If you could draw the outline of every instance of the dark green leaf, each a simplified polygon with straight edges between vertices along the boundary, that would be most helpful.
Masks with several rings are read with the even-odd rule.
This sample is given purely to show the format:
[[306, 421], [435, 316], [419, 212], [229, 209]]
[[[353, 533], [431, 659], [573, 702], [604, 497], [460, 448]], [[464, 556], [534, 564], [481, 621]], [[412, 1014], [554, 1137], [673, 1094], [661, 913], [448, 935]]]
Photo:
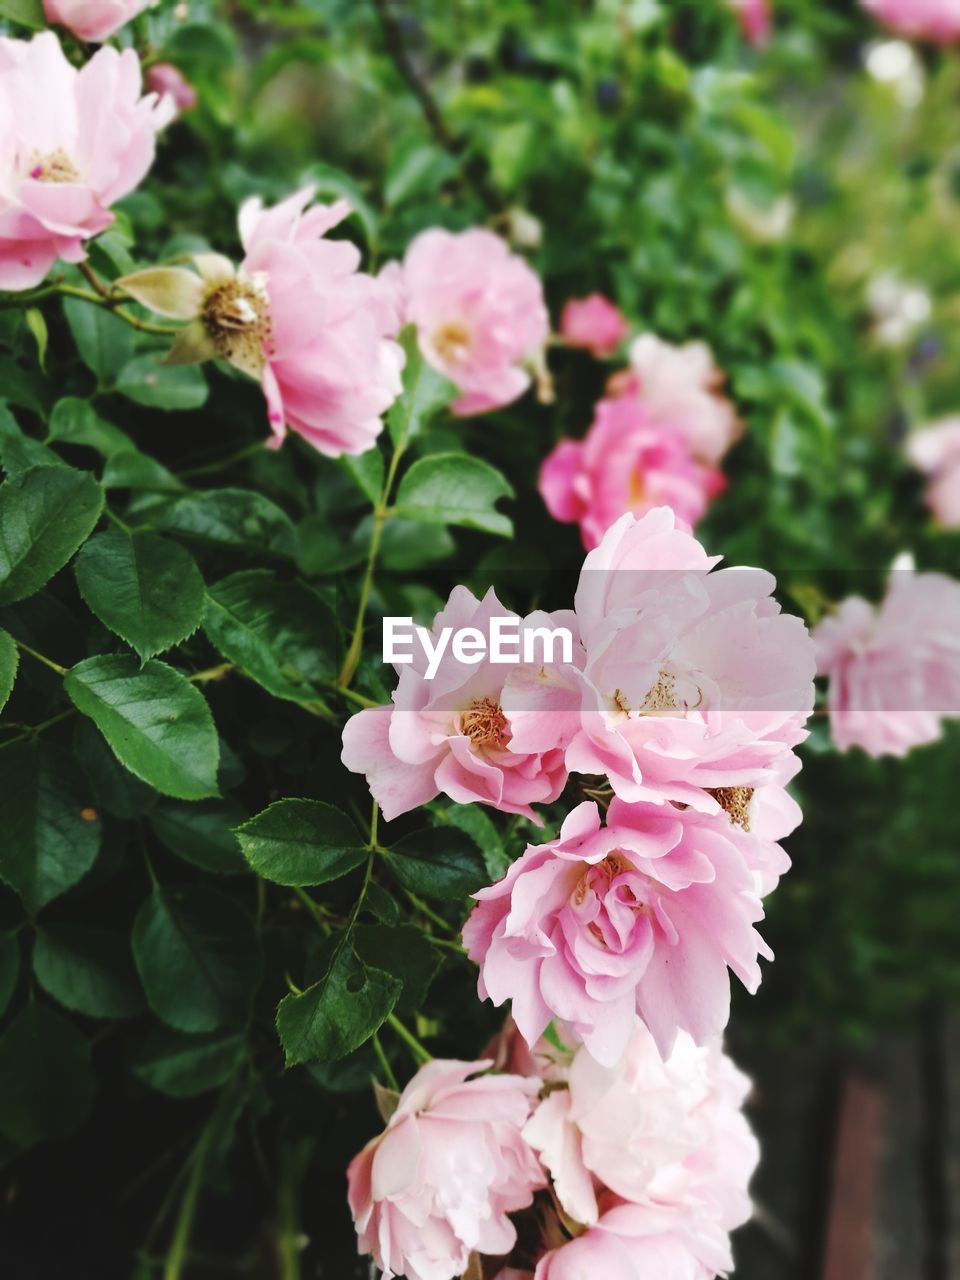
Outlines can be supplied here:
[[0, 630], [0, 710], [2, 710], [9, 698], [13, 688], [19, 663], [19, 651], [14, 641], [7, 631]]
[[237, 488], [193, 493], [174, 502], [162, 515], [161, 522], [163, 528], [210, 543], [232, 548], [248, 549], [287, 557], [295, 555], [296, 539], [292, 523], [283, 510], [259, 494]]
[[403, 392], [391, 408], [387, 418], [388, 428], [395, 448], [404, 447], [430, 419], [450, 402], [455, 394], [455, 387], [425, 361], [418, 344], [415, 329], [406, 329], [401, 339], [406, 355]]
[[116, 390], [127, 398], [144, 406], [166, 410], [188, 410], [200, 408], [207, 401], [208, 389], [204, 374], [200, 367], [189, 365], [163, 365], [157, 355], [148, 354], [136, 357], [121, 369], [116, 380]]
[[64, 313], [81, 358], [102, 383], [110, 383], [133, 356], [134, 348], [133, 330], [128, 324], [102, 308], [82, 300], [65, 298], [63, 302]]
[[4, 405], [0, 404], [0, 463], [8, 477], [15, 477], [37, 466], [64, 466], [62, 459], [42, 443], [23, 432], [13, 416]]
[[204, 605], [204, 582], [191, 554], [177, 543], [150, 533], [128, 533], [116, 527], [88, 539], [76, 560], [74, 570], [81, 596], [100, 621], [134, 648], [143, 661], [187, 638], [199, 627]]
[[481, 850], [490, 882], [498, 880], [508, 868], [511, 860], [505, 849], [498, 829], [483, 807], [476, 804], [454, 804], [435, 815], [439, 826], [449, 824], [466, 833]]
[[352, 821], [339, 810], [329, 804], [307, 799], [285, 799], [275, 803], [237, 829], [236, 835], [247, 861], [256, 873], [266, 879], [288, 886], [309, 886], [322, 884], [342, 876], [361, 864], [367, 856], [362, 839]]
[[223, 1085], [232, 1075], [241, 1061], [246, 1045], [241, 1034], [217, 1032], [199, 1035], [187, 1035], [163, 1026], [156, 1026], [150, 1030], [132, 1058], [131, 1069], [138, 1078], [159, 1092], [178, 1099], [193, 1097]]
[[38, 981], [47, 993], [71, 1011], [97, 1018], [127, 1018], [142, 1012], [145, 1004], [133, 965], [126, 938], [98, 929], [76, 924], [57, 924], [38, 930], [33, 952], [33, 969]]
[[276, 697], [300, 703], [322, 700], [316, 682], [331, 681], [335, 676], [335, 663], [330, 650], [334, 621], [323, 599], [301, 582], [283, 582], [268, 570], [252, 570], [232, 575], [210, 587], [203, 625], [208, 638], [223, 656], [238, 666]]
[[0, 933], [0, 1016], [5, 1012], [16, 987], [20, 969], [20, 944], [16, 933], [12, 932]]
[[299, 995], [287, 995], [277, 1008], [277, 1029], [284, 1049], [287, 1067], [312, 1060], [336, 1060], [357, 1049], [383, 1024], [397, 1002], [402, 989], [402, 981], [378, 969], [365, 966], [347, 945], [337, 953], [326, 976]]
[[385, 971], [403, 982], [403, 990], [396, 1007], [401, 1016], [414, 1016], [421, 1011], [428, 990], [442, 963], [441, 955], [418, 928], [411, 924], [404, 924], [392, 929], [381, 925], [357, 926], [353, 935], [356, 952], [363, 962]]
[[344, 455], [341, 461], [344, 468], [353, 478], [359, 487], [372, 503], [376, 504], [380, 498], [384, 481], [384, 458], [379, 448], [376, 446], [359, 456]]
[[74, 755], [92, 789], [94, 806], [120, 819], [130, 819], [140, 817], [148, 811], [156, 800], [156, 793], [121, 764], [94, 725], [86, 718], [78, 718], [75, 725], [73, 745]]
[[34, 468], [6, 482], [0, 489], [0, 604], [7, 604], [31, 596], [67, 563], [95, 526], [103, 507], [103, 490], [90, 474], [64, 466]]
[[48, 438], [91, 448], [107, 458], [120, 451], [134, 449], [132, 443], [127, 435], [117, 427], [101, 418], [87, 401], [76, 397], [66, 397], [57, 401], [52, 410], [48, 425]]
[[513, 489], [503, 475], [488, 463], [465, 454], [448, 453], [430, 455], [417, 461], [404, 476], [398, 491], [395, 510], [396, 514], [425, 523], [462, 525], [509, 538], [513, 532], [510, 519], [495, 509], [496, 500], [513, 495]]
[[487, 874], [481, 854], [473, 840], [460, 830], [436, 828], [413, 833], [405, 837], [390, 849], [387, 864], [403, 886], [415, 894], [452, 900], [465, 898], [487, 884]]
[[198, 799], [216, 796], [219, 742], [210, 710], [202, 694], [183, 675], [161, 662], [152, 659], [141, 668], [132, 655], [102, 655], [82, 661], [70, 670], [64, 681], [65, 690], [79, 710], [93, 720], [123, 765], [138, 777], [164, 794], [183, 799]]
[[88, 1043], [67, 1019], [32, 999], [21, 1011], [0, 1038], [0, 1132], [18, 1144], [26, 1146], [42, 1140], [63, 1137], [75, 1131], [83, 1121], [93, 1101], [95, 1086]]
[[21, 743], [0, 751], [0, 810], [4, 818], [4, 830], [0, 845], [0, 877], [17, 892], [32, 915], [78, 882], [94, 863], [101, 843], [101, 822], [91, 805], [88, 786], [69, 755], [46, 743]]
[[187, 1032], [212, 1031], [226, 1025], [243, 1023], [261, 975], [260, 946], [252, 920], [231, 898], [212, 890], [192, 886], [171, 889], [158, 887], [137, 913], [132, 939], [135, 962], [150, 1005], [163, 1020], [176, 1029]]
[[171, 851], [188, 862], [212, 873], [229, 875], [248, 873], [248, 867], [238, 846], [234, 830], [246, 815], [242, 807], [233, 800], [215, 800], [196, 803], [163, 801], [152, 810], [149, 820], [157, 839]]
[[114, 452], [108, 459], [104, 467], [101, 482], [105, 489], [127, 489], [161, 493], [181, 493], [186, 488], [167, 468], [153, 458], [132, 448]]

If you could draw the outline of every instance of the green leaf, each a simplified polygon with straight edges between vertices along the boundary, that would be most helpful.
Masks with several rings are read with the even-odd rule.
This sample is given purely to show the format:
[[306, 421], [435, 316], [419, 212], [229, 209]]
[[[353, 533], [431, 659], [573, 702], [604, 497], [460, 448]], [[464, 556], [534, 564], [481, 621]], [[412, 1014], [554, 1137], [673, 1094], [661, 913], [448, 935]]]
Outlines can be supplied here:
[[133, 655], [102, 655], [80, 662], [68, 672], [63, 684], [75, 707], [94, 721], [122, 764], [143, 781], [167, 795], [182, 799], [200, 799], [216, 796], [219, 741], [210, 710], [202, 694], [179, 672], [155, 659], [140, 667]]
[[75, 724], [73, 744], [74, 759], [78, 762], [92, 790], [94, 806], [117, 818], [129, 820], [143, 816], [157, 800], [155, 791], [142, 782], [121, 764], [91, 721], [79, 717]]
[[466, 898], [487, 883], [487, 874], [483, 859], [475, 843], [463, 832], [451, 828], [422, 830], [406, 836], [390, 848], [387, 864], [403, 886], [416, 894], [450, 900]]
[[353, 936], [356, 952], [363, 962], [383, 970], [402, 981], [403, 989], [396, 1006], [400, 1016], [414, 1016], [421, 1011], [429, 988], [441, 966], [442, 957], [419, 928], [411, 924], [404, 924], [394, 928], [377, 925], [360, 925], [355, 930]]
[[375, 446], [360, 456], [342, 455], [341, 464], [369, 500], [375, 504], [379, 501], [383, 487], [385, 471], [383, 453]]
[[342, 812], [329, 804], [307, 799], [284, 799], [273, 804], [237, 829], [236, 836], [250, 866], [261, 877], [286, 886], [312, 886], [322, 884], [344, 875], [365, 861], [367, 854], [362, 838], [351, 820]]
[[337, 673], [329, 645], [335, 624], [323, 599], [300, 581], [284, 582], [268, 570], [252, 570], [235, 574], [210, 587], [202, 626], [213, 647], [276, 697], [300, 703], [323, 700], [316, 682], [332, 681]]
[[231, 1077], [242, 1059], [246, 1042], [241, 1034], [217, 1032], [200, 1035], [187, 1035], [160, 1025], [150, 1030], [131, 1060], [131, 1070], [143, 1082], [160, 1092], [177, 1099], [191, 1098], [221, 1086]]
[[47, 21], [44, 12], [42, 0], [0, 0], [0, 16], [20, 25], [37, 30], [46, 29]]
[[16, 988], [20, 969], [20, 946], [16, 932], [0, 932], [0, 1016], [4, 1013]]
[[151, 1007], [168, 1025], [185, 1032], [212, 1031], [226, 1025], [238, 1025], [245, 1020], [261, 974], [260, 945], [252, 919], [231, 898], [210, 889], [191, 886], [171, 889], [158, 887], [137, 913], [133, 928], [132, 943], [135, 962]]
[[131, 439], [120, 429], [101, 418], [87, 401], [76, 397], [66, 397], [57, 401], [52, 410], [48, 425], [48, 438], [91, 448], [107, 458], [118, 452], [134, 449]]
[[436, 814], [437, 826], [451, 825], [466, 833], [481, 850], [490, 883], [499, 879], [511, 864], [498, 829], [482, 806], [475, 804], [454, 804]]
[[44, 444], [28, 435], [22, 430], [14, 417], [4, 405], [0, 404], [0, 462], [8, 478], [13, 478], [35, 467], [54, 466], [64, 466], [63, 460]]
[[495, 509], [495, 504], [499, 498], [513, 496], [513, 489], [503, 475], [489, 464], [465, 454], [449, 453], [430, 455], [415, 462], [402, 479], [397, 496], [395, 513], [427, 524], [450, 524], [466, 526], [504, 537], [512, 536], [513, 528], [510, 519]]
[[195, 492], [176, 501], [160, 516], [160, 524], [163, 528], [216, 545], [290, 557], [295, 554], [296, 538], [292, 523], [283, 510], [259, 494], [237, 488]]
[[76, 884], [95, 862], [101, 843], [101, 823], [90, 803], [87, 784], [69, 754], [47, 744], [20, 743], [0, 751], [0, 811], [5, 821], [0, 847], [0, 877], [18, 893], [31, 916]]
[[34, 338], [37, 348], [37, 357], [41, 370], [45, 371], [45, 363], [49, 337], [46, 321], [41, 310], [32, 306], [25, 311], [24, 318], [28, 328]]
[[186, 488], [167, 468], [153, 458], [129, 447], [111, 454], [104, 467], [101, 482], [105, 489], [130, 489], [164, 493], [182, 493]]
[[414, 329], [410, 327], [400, 336], [406, 355], [403, 392], [388, 413], [387, 424], [395, 448], [404, 447], [431, 418], [450, 403], [456, 394], [454, 386], [427, 363], [420, 350]]
[[203, 370], [196, 365], [162, 365], [156, 355], [147, 354], [135, 358], [122, 368], [116, 380], [116, 392], [143, 406], [166, 410], [190, 410], [202, 407], [208, 396], [208, 389]]
[[114, 527], [88, 540], [73, 565], [78, 587], [85, 602], [100, 621], [134, 648], [143, 661], [187, 638], [198, 628], [203, 612], [205, 594], [203, 579], [191, 554], [177, 543], [150, 533], [129, 533]]
[[101, 382], [108, 385], [132, 358], [134, 351], [134, 335], [130, 326], [103, 308], [82, 300], [65, 298], [63, 302], [64, 314], [82, 360]]
[[7, 631], [0, 629], [0, 712], [3, 708], [11, 695], [15, 680], [19, 662], [19, 651], [14, 641]]
[[66, 1018], [32, 999], [20, 1012], [0, 1039], [0, 1132], [23, 1147], [38, 1141], [66, 1136], [78, 1129], [92, 1105], [95, 1089], [89, 1046], [78, 1030]]
[[299, 995], [287, 995], [277, 1008], [277, 1028], [288, 1067], [312, 1060], [334, 1060], [344, 1057], [362, 1045], [384, 1022], [394, 1007], [402, 991], [402, 982], [384, 971], [363, 964], [348, 945], [338, 950], [325, 977]]
[[153, 809], [149, 817], [150, 826], [159, 841], [180, 858], [211, 873], [228, 875], [248, 873], [248, 867], [237, 844], [234, 830], [245, 818], [245, 812], [237, 802], [228, 799], [193, 803], [163, 801]]
[[64, 466], [34, 467], [0, 486], [0, 605], [23, 599], [35, 593], [67, 563], [95, 526], [103, 507], [103, 490], [89, 473]]
[[47, 993], [68, 1009], [94, 1018], [127, 1018], [141, 1013], [146, 1006], [133, 965], [126, 939], [104, 930], [83, 925], [59, 923], [37, 931], [33, 954], [33, 970], [39, 983]]

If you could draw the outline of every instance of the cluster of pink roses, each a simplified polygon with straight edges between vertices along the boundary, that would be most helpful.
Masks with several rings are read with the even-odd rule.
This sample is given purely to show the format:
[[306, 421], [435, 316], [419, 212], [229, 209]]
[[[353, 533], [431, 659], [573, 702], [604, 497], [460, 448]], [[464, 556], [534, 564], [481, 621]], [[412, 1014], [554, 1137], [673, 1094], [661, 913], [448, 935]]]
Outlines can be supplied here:
[[[729, 1011], [729, 969], [752, 991], [760, 981], [758, 957], [771, 955], [754, 927], [763, 915], [762, 900], [790, 864], [779, 843], [800, 818], [784, 786], [800, 766], [794, 752], [813, 704], [814, 650], [802, 622], [779, 612], [770, 575], [747, 569], [721, 569], [667, 507], [638, 518], [624, 514], [586, 557], [572, 610], [516, 618], [490, 592], [482, 602], [458, 587], [433, 625], [433, 639], [453, 625], [489, 634], [494, 620], [510, 616], [521, 634], [564, 628], [576, 639], [573, 653], [500, 667], [487, 657], [471, 665], [444, 654], [430, 678], [425, 657], [401, 665], [392, 705], [360, 711], [344, 728], [343, 762], [364, 775], [388, 819], [444, 794], [537, 819], [530, 805], [558, 799], [571, 772], [587, 775], [586, 791], [607, 805], [605, 823], [593, 799], [573, 808], [553, 841], [529, 846], [498, 883], [482, 891], [462, 933], [467, 952], [480, 965], [479, 994], [498, 1005], [511, 1000], [514, 1023], [528, 1050], [512, 1046], [513, 1070], [547, 1079], [546, 1071], [516, 1065], [545, 1051], [540, 1037], [560, 1024], [576, 1051], [562, 1095], [552, 1085], [528, 1121], [535, 1090], [512, 1075], [493, 1078], [511, 1101], [514, 1128], [461, 1138], [482, 1159], [428, 1144], [423, 1129], [434, 1103], [413, 1081], [387, 1129], [351, 1166], [351, 1199], [362, 1243], [389, 1275], [404, 1271], [415, 1280], [450, 1280], [474, 1252], [490, 1255], [487, 1232], [502, 1242], [508, 1215], [530, 1211], [539, 1225], [541, 1250], [535, 1259], [508, 1264], [507, 1278], [535, 1271], [537, 1280], [570, 1280], [587, 1272], [629, 1280], [644, 1273], [713, 1277], [729, 1266], [727, 1233], [746, 1216], [746, 1184], [757, 1157], [739, 1110], [744, 1083], [719, 1050]], [[444, 1094], [438, 1114], [461, 1118], [500, 1115], [469, 1100], [468, 1066], [444, 1063], [442, 1071], [458, 1070], [455, 1106]], [[534, 1201], [545, 1175], [517, 1152], [517, 1132], [550, 1172], [564, 1217], [556, 1221]], [[379, 1153], [398, 1150], [403, 1126], [406, 1155], [395, 1162]], [[479, 1211], [477, 1186], [492, 1188]]]
[[[422, 1068], [397, 1101], [385, 1130], [356, 1157], [348, 1170], [349, 1198], [363, 1251], [371, 1254], [387, 1280], [400, 1273], [410, 1280], [448, 1280], [462, 1275], [510, 1280], [577, 1280], [588, 1275], [613, 1280], [636, 1280], [649, 1276], [682, 1276], [706, 1280], [731, 1268], [729, 1232], [750, 1217], [748, 1184], [758, 1159], [757, 1144], [740, 1109], [750, 1086], [714, 1039], [700, 1049], [684, 1035], [664, 1059], [643, 1024], [636, 1023], [622, 1059], [612, 1068], [599, 1065], [586, 1050], [556, 1039], [526, 1051], [509, 1022], [489, 1059], [473, 1063], [436, 1061]], [[486, 1074], [495, 1064], [504, 1074]]]
[[[676, 347], [649, 333], [636, 338], [629, 351], [629, 368], [611, 377], [607, 396], [597, 404], [592, 423], [584, 440], [563, 440], [546, 459], [540, 473], [540, 491], [551, 514], [560, 521], [578, 523], [586, 549], [595, 547], [611, 524], [627, 510], [637, 515], [666, 504], [690, 528], [702, 518], [711, 500], [726, 487], [718, 464], [741, 430], [733, 406], [722, 393], [723, 378], [708, 347], [699, 341]], [[622, 340], [626, 325], [615, 326], [619, 312], [597, 294], [568, 307], [563, 312], [563, 332], [569, 345], [585, 347], [598, 355], [608, 355]]]

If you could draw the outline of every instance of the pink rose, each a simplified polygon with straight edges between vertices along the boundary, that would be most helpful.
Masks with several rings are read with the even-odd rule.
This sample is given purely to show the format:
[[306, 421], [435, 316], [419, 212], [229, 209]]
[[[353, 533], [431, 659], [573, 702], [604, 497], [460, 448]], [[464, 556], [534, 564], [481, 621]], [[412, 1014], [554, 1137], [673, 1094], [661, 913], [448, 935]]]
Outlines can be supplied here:
[[84, 242], [113, 224], [110, 205], [136, 188], [153, 163], [156, 132], [173, 117], [173, 101], [141, 94], [140, 60], [132, 50], [101, 49], [79, 70], [67, 61], [54, 34], [45, 32], [28, 41], [0, 38], [0, 290], [28, 290], [41, 282], [57, 258], [74, 264], [85, 259]]
[[726, 1273], [732, 1264], [727, 1236], [714, 1224], [671, 1206], [623, 1204], [611, 1197], [598, 1223], [583, 1234], [544, 1256], [536, 1267], [535, 1280], [658, 1280], [713, 1280], [720, 1273]]
[[475, 894], [478, 904], [464, 926], [463, 939], [469, 956], [480, 965], [479, 995], [497, 1005], [511, 999], [513, 1017], [527, 1043], [533, 1046], [554, 1018], [561, 1019], [602, 1065], [614, 1066], [622, 1055], [633, 1032], [636, 1012], [646, 1021], [663, 1055], [669, 1054], [679, 1031], [686, 1030], [700, 1044], [723, 1031], [729, 1015], [729, 966], [751, 992], [757, 989], [761, 977], [757, 955], [772, 956], [752, 925], [763, 917], [756, 881], [741, 846], [751, 838], [721, 814], [710, 816], [670, 806], [630, 805], [614, 799], [602, 828], [596, 804], [584, 801], [564, 820], [558, 840], [529, 848], [498, 883]]
[[878, 21], [896, 33], [911, 38], [947, 44], [960, 39], [960, 0], [861, 0], [863, 7]]
[[716, 812], [708, 790], [758, 786], [791, 775], [790, 750], [807, 737], [804, 725], [813, 707], [815, 664], [813, 644], [801, 619], [784, 615], [771, 595], [776, 581], [764, 571], [740, 568], [709, 572], [716, 563], [690, 533], [678, 528], [673, 511], [659, 507], [639, 519], [627, 514], [615, 523], [585, 560], [576, 595], [576, 613], [586, 657], [580, 730], [567, 748], [566, 761], [570, 771], [607, 775], [615, 792], [626, 800], [674, 800]]
[[953, 416], [932, 424], [908, 437], [906, 448], [907, 457], [915, 467], [929, 478], [926, 494], [926, 501], [937, 521], [946, 528], [960, 528], [960, 416]]
[[[572, 656], [577, 659], [575, 619], [569, 613], [535, 613], [522, 620], [501, 605], [492, 590], [479, 602], [466, 587], [455, 587], [444, 610], [436, 617], [430, 635], [437, 645], [445, 628], [475, 628], [488, 643], [488, 656], [473, 665], [457, 659], [451, 644], [443, 652], [433, 678], [428, 678], [428, 661], [422, 648], [414, 643], [412, 663], [397, 666], [399, 681], [390, 706], [361, 710], [344, 727], [342, 761], [349, 770], [365, 774], [371, 791], [388, 820], [427, 802], [442, 792], [459, 803], [478, 802], [535, 819], [531, 803], [550, 803], [560, 795], [567, 777], [563, 750], [577, 727], [580, 696], [577, 667], [560, 661], [562, 647], [554, 646], [554, 661], [512, 665], [491, 662], [488, 657], [495, 619], [515, 619], [522, 635], [538, 628], [567, 627], [574, 641]], [[535, 653], [550, 658], [538, 645]]]
[[549, 322], [540, 281], [523, 259], [511, 253], [507, 245], [491, 231], [474, 228], [457, 234], [433, 228], [418, 235], [408, 249], [403, 263], [407, 321], [417, 326], [420, 348], [430, 364], [457, 386], [462, 394], [452, 407], [454, 412], [465, 416], [493, 409], [515, 401], [530, 386], [531, 376], [526, 365], [539, 359], [549, 334]]
[[584, 441], [564, 440], [544, 460], [538, 486], [551, 515], [559, 521], [579, 523], [584, 544], [588, 550], [597, 546], [606, 530], [626, 511], [639, 515], [658, 506], [669, 506], [683, 523], [691, 527], [702, 518], [712, 498], [726, 486], [722, 473], [693, 459], [684, 433], [653, 421], [641, 402], [631, 395], [599, 401], [591, 427]]
[[[325, 233], [350, 213], [347, 202], [308, 208], [313, 192], [307, 188], [269, 210], [252, 198], [240, 210], [240, 232], [246, 255], [240, 269], [241, 285], [227, 285], [222, 304], [228, 309], [240, 305], [249, 319], [249, 339], [243, 350], [237, 350], [237, 325], [226, 328], [223, 354], [237, 362], [249, 348], [249, 371], [261, 379], [277, 445], [289, 429], [301, 435], [320, 452], [329, 456], [363, 453], [372, 446], [382, 428], [382, 415], [401, 392], [402, 350], [390, 338], [392, 314], [377, 280], [359, 271], [360, 253], [350, 241], [325, 239]], [[215, 301], [207, 301], [205, 314], [217, 322]]]
[[602, 294], [595, 292], [582, 299], [571, 299], [564, 306], [561, 317], [560, 331], [569, 346], [586, 349], [599, 358], [610, 357], [627, 335], [628, 325], [619, 309]]
[[540, 1084], [511, 1075], [476, 1075], [490, 1066], [489, 1061], [472, 1063], [436, 1060], [421, 1068], [403, 1092], [383, 1134], [370, 1142], [348, 1168], [349, 1201], [358, 1234], [360, 1252], [371, 1254], [387, 1280], [399, 1274], [410, 1280], [451, 1280], [466, 1270], [472, 1251], [494, 1256], [507, 1255], [516, 1244], [516, 1230], [507, 1215], [528, 1207], [544, 1181], [542, 1169], [521, 1134]]
[[960, 716], [960, 583], [944, 575], [899, 569], [891, 573], [886, 597], [878, 607], [859, 597], [850, 597], [820, 622], [814, 633], [820, 672], [829, 677], [828, 705], [832, 738], [841, 751], [857, 745], [872, 756], [903, 756], [913, 748], [939, 739], [942, 718]]
[[709, 464], [716, 464], [739, 435], [741, 427], [732, 404], [721, 392], [725, 378], [714, 362], [710, 348], [700, 341], [677, 346], [663, 341], [650, 333], [636, 338], [630, 349], [631, 372], [614, 380], [614, 388], [638, 396], [652, 423], [684, 434], [694, 456]]
[[772, 16], [770, 10], [770, 0], [729, 0], [730, 6], [737, 16], [744, 36], [752, 44], [758, 46], [763, 44], [769, 39], [772, 32]]
[[729, 1233], [752, 1216], [748, 1185], [759, 1159], [759, 1147], [741, 1110], [751, 1084], [724, 1053], [719, 1038], [699, 1048], [682, 1032], [665, 1061], [648, 1030], [638, 1021], [623, 1059], [612, 1067], [601, 1066], [582, 1048], [572, 1061], [567, 1088], [554, 1088], [542, 1099], [523, 1133], [550, 1172], [558, 1198], [567, 1214], [585, 1225], [597, 1223], [604, 1189], [637, 1204], [674, 1206]]
[[195, 88], [186, 79], [177, 67], [170, 63], [157, 63], [148, 69], [146, 76], [146, 87], [160, 96], [167, 95], [173, 100], [179, 113], [191, 110], [197, 105], [197, 94]]
[[45, 16], [49, 22], [65, 26], [80, 41], [99, 43], [105, 40], [145, 9], [151, 0], [43, 0]]

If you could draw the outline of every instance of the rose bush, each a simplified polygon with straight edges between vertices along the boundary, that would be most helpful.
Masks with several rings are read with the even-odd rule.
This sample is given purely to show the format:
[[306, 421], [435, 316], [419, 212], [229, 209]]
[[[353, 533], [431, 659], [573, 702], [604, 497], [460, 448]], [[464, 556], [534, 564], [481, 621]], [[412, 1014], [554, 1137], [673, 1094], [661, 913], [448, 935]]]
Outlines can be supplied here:
[[[262, 1276], [406, 1274], [413, 1280], [691, 1277], [750, 1273], [748, 1183], [756, 1160], [737, 1060], [760, 1067], [773, 1037], [871, 1033], [958, 988], [952, 785], [958, 760], [956, 457], [955, 186], [950, 147], [956, 64], [878, 35], [951, 41], [937, 14], [920, 29], [893, 6], [758, 4], [495, 6], [458, 13], [401, 0], [159, 4], [0, 0], [0, 864], [0, 1126], [5, 1266], [13, 1274], [132, 1274], [189, 1280], [206, 1265]], [[381, 618], [411, 618], [437, 643], [444, 627], [568, 628], [570, 659], [390, 664], [381, 661]]]

